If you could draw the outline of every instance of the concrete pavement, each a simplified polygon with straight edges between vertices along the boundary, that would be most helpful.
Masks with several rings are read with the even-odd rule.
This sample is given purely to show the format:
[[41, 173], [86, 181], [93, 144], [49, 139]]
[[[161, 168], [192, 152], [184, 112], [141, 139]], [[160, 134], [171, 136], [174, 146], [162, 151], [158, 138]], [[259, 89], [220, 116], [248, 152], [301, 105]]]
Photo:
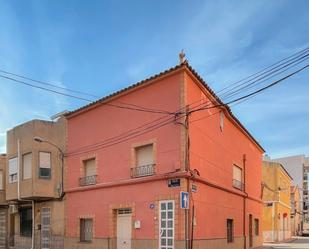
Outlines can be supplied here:
[[278, 243], [265, 243], [261, 249], [309, 249], [309, 237], [293, 237], [293, 239], [288, 242]]

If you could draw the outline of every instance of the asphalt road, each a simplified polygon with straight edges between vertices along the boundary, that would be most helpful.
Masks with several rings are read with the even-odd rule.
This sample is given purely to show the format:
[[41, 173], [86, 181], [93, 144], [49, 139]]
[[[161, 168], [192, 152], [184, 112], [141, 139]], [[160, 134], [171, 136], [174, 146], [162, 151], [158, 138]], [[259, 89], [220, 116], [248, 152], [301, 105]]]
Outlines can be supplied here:
[[275, 243], [269, 244], [264, 244], [264, 246], [265, 246], [276, 249], [309, 249], [309, 237], [298, 237], [293, 240], [289, 242], [285, 243], [279, 243], [273, 244]]

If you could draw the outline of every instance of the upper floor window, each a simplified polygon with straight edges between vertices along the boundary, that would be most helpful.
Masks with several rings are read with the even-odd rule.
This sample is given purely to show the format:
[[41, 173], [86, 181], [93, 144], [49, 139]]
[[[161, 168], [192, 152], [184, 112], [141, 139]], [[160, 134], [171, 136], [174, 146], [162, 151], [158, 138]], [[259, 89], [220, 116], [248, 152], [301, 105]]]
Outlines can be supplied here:
[[47, 179], [51, 178], [51, 153], [49, 152], [39, 152], [39, 178], [47, 178]]
[[239, 167], [235, 165], [233, 165], [233, 187], [237, 188], [238, 189], [242, 190], [244, 189], [243, 176], [242, 169]]
[[80, 219], [80, 241], [83, 242], [91, 242], [93, 237], [93, 219], [89, 218], [84, 218]]
[[0, 170], [0, 190], [4, 190], [4, 183], [3, 174], [3, 170]]
[[131, 169], [131, 176], [134, 177], [145, 176], [154, 174], [155, 170], [154, 159], [154, 155], [153, 144], [150, 144], [141, 146], [135, 148], [135, 157], [136, 167]]
[[9, 183], [12, 183], [17, 182], [18, 165], [18, 161], [16, 157], [15, 158], [9, 159], [8, 163], [9, 165]]
[[81, 186], [90, 185], [96, 184], [96, 175], [97, 177], [96, 168], [96, 162], [95, 158], [91, 158], [83, 161], [83, 167], [84, 176], [80, 178], [80, 184]]
[[136, 156], [136, 165], [137, 167], [149, 165], [153, 164], [154, 160], [153, 153], [153, 144], [149, 144], [147, 145], [146, 145], [135, 148]]
[[27, 153], [29, 154], [25, 154], [22, 156], [23, 172], [23, 179], [30, 179], [32, 176], [32, 153]]

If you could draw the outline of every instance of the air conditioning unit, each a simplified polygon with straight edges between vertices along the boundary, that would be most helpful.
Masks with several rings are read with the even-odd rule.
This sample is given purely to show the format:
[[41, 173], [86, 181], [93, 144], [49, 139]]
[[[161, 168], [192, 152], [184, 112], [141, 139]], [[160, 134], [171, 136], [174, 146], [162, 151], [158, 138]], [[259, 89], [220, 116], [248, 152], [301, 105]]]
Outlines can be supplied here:
[[10, 214], [13, 214], [18, 213], [18, 206], [16, 205], [9, 205], [9, 210]]

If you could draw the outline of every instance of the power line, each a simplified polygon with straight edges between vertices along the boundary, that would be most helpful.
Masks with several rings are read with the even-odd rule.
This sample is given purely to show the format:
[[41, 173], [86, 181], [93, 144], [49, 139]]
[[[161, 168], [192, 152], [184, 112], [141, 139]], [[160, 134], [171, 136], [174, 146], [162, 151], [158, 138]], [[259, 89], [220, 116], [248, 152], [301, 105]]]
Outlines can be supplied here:
[[[50, 92], [55, 94], [60, 95], [85, 101], [89, 102], [93, 102], [92, 100], [66, 93], [64, 93], [51, 89], [35, 85], [21, 80], [15, 79], [11, 77], [5, 76], [0, 74], [0, 77], [17, 83], [25, 85], [31, 87], [39, 89]], [[146, 108], [140, 108], [134, 107], [124, 106], [108, 103], [100, 103], [103, 105], [114, 107], [122, 109], [132, 110], [136, 111], [153, 113], [162, 114], [173, 114], [173, 113], [163, 110], [150, 109]]]
[[[288, 70], [305, 61], [308, 59], [309, 53], [304, 56], [293, 61], [281, 67], [276, 69], [272, 69], [270, 73], [266, 74], [254, 81], [244, 86], [242, 85], [244, 84], [239, 85], [243, 87], [241, 87], [234, 91], [235, 92], [231, 91], [230, 93], [224, 94], [223, 95], [225, 98], [230, 97], [235, 95], [242, 90], [246, 90], [269, 79], [274, 77]], [[233, 87], [231, 90], [234, 89]]]
[[54, 83], [50, 83], [45, 81], [37, 80], [29, 77], [14, 73], [1, 69], [0, 68], [0, 72], [9, 75], [21, 78], [22, 79], [28, 80], [39, 84], [50, 86], [54, 88], [55, 88], [71, 92], [81, 94], [87, 96], [93, 97], [96, 98], [100, 98], [99, 96], [89, 93], [80, 91], [67, 88], [59, 86]]
[[[307, 57], [308, 55], [303, 56], [305, 53], [309, 52], [309, 47], [304, 49], [281, 60], [251, 75], [233, 83], [216, 92], [216, 95], [218, 95], [219, 99], [224, 98], [222, 99], [227, 99], [235, 95], [239, 94], [243, 90], [247, 90], [272, 78], [278, 75], [299, 64], [308, 59]], [[201, 100], [196, 101], [192, 103], [200, 102]], [[233, 87], [231, 88], [233, 89], [227, 90], [226, 89]], [[244, 82], [240, 84], [236, 84], [240, 82]], [[210, 103], [211, 105], [211, 101], [207, 101]], [[232, 90], [236, 88], [233, 92]], [[224, 93], [218, 94], [220, 92]], [[302, 55], [303, 57], [299, 58]], [[284, 63], [280, 63], [284, 61]], [[274, 65], [278, 65], [274, 67]], [[253, 76], [257, 76], [253, 78]], [[292, 65], [289, 67], [287, 66]], [[252, 82], [250, 81], [255, 80]], [[243, 86], [240, 88], [238, 87]]]
[[[275, 68], [279, 66], [280, 63], [298, 55], [298, 56], [309, 51], [309, 47], [306, 47], [306, 48], [289, 56], [282, 59], [277, 62], [272, 64], [261, 70], [244, 78], [237, 81], [223, 88], [216, 93], [218, 94], [226, 89], [238, 84], [239, 83], [245, 81], [247, 82], [252, 80], [253, 79], [254, 79], [257, 77], [259, 77], [260, 74], [264, 74], [265, 73], [264, 71], [268, 72], [270, 70], [267, 70], [275, 66], [276, 66]], [[253, 78], [251, 79], [249, 78]]]

